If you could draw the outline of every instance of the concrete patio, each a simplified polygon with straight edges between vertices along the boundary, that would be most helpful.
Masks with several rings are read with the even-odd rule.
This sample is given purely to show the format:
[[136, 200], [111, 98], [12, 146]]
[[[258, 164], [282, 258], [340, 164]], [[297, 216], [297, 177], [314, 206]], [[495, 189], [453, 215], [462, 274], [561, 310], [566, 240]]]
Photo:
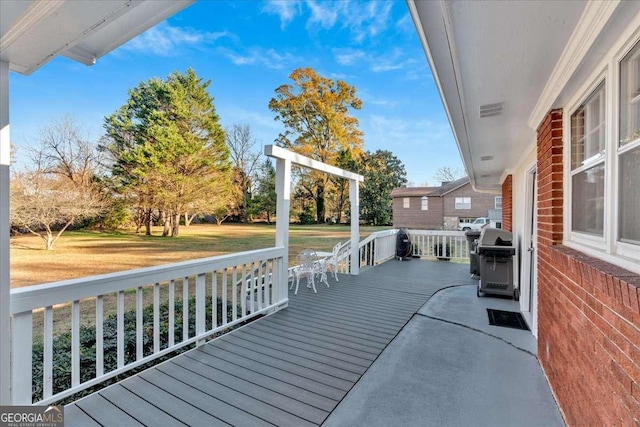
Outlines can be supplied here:
[[339, 275], [339, 282], [330, 279], [330, 288], [320, 284], [317, 295], [302, 285], [297, 296], [290, 292], [289, 307], [81, 400], [65, 407], [66, 425], [246, 425], [419, 426], [563, 426], [563, 421], [535, 355], [535, 341], [530, 332], [488, 325], [486, 307], [517, 311], [516, 302], [494, 298], [478, 298], [466, 264], [413, 260], [404, 262], [390, 261], [354, 276]]

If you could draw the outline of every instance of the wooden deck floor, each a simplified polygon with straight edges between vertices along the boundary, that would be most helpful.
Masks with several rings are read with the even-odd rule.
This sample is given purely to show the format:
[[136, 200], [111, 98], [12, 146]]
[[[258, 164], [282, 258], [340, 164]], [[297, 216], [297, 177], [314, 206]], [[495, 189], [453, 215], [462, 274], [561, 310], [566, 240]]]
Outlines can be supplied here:
[[297, 426], [320, 425], [348, 392], [387, 345], [433, 293], [444, 287], [468, 283], [468, 265], [414, 260], [409, 262], [391, 261], [355, 276], [339, 276], [340, 282], [330, 279], [331, 287], [319, 286], [317, 295], [302, 285], [296, 297], [291, 291], [289, 307], [92, 395], [67, 406], [65, 410], [65, 425], [127, 425], [172, 426], [176, 425]]

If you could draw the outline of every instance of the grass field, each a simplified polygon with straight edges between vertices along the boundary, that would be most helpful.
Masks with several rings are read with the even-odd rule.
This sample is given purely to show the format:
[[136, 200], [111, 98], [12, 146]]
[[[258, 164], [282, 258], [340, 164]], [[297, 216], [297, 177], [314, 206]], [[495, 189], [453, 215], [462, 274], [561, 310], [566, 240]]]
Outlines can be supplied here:
[[[176, 238], [161, 237], [161, 228], [155, 228], [153, 237], [131, 232], [112, 233], [93, 231], [66, 232], [57, 242], [54, 251], [45, 250], [42, 241], [35, 236], [16, 236], [11, 238], [11, 287], [18, 287], [164, 264], [243, 251], [273, 247], [275, 240], [275, 225], [259, 224], [235, 224], [211, 225], [198, 224], [180, 228], [180, 236]], [[307, 248], [328, 251], [339, 241], [344, 242], [350, 238], [350, 227], [342, 225], [317, 225], [307, 226], [291, 225], [290, 230], [290, 265], [300, 250]], [[361, 238], [383, 228], [378, 227], [360, 227]]]

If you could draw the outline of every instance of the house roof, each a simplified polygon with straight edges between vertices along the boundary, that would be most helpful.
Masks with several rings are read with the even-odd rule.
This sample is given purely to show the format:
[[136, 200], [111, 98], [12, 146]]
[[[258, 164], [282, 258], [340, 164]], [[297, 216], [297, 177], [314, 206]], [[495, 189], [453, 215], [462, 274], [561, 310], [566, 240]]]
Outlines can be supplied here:
[[391, 195], [393, 197], [422, 197], [426, 196], [431, 197], [441, 197], [469, 183], [468, 176], [454, 181], [444, 182], [438, 187], [410, 187], [396, 188], [392, 190]]
[[195, 0], [103, 0], [99, 1], [87, 0], [34, 0], [4, 1], [0, 2], [0, 60], [9, 63], [10, 70], [28, 75], [57, 56], [61, 55], [91, 66], [96, 60], [182, 9], [191, 4]]

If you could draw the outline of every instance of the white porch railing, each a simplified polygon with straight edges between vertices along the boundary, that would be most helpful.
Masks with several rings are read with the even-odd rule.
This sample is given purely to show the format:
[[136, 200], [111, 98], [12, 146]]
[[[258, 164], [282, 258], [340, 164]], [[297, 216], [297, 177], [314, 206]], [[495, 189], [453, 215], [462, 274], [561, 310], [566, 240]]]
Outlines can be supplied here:
[[[463, 231], [427, 230], [408, 230], [411, 240], [412, 256], [428, 258], [445, 258], [458, 261], [469, 261], [469, 244]], [[359, 243], [359, 251], [360, 267], [374, 266], [394, 258], [396, 253], [396, 242], [397, 228], [373, 233]], [[348, 258], [340, 267], [340, 273], [348, 273]], [[350, 247], [350, 241], [344, 245]]]
[[[11, 290], [12, 335], [12, 404], [51, 403], [193, 343], [200, 346], [209, 336], [259, 315], [286, 307], [288, 301], [285, 248], [271, 248], [103, 275], [21, 288]], [[64, 354], [70, 357], [70, 372], [61, 372], [54, 349], [54, 326], [70, 332], [70, 340]], [[34, 332], [42, 346], [42, 362], [36, 361], [42, 376], [42, 390], [34, 390], [32, 373], [34, 341]], [[115, 343], [109, 333], [115, 327]], [[90, 338], [84, 336], [88, 329]], [[34, 328], [35, 323], [43, 329]]]
[[469, 244], [463, 231], [427, 230], [409, 230], [412, 248], [412, 256], [435, 258], [444, 258], [459, 261], [469, 261]]

